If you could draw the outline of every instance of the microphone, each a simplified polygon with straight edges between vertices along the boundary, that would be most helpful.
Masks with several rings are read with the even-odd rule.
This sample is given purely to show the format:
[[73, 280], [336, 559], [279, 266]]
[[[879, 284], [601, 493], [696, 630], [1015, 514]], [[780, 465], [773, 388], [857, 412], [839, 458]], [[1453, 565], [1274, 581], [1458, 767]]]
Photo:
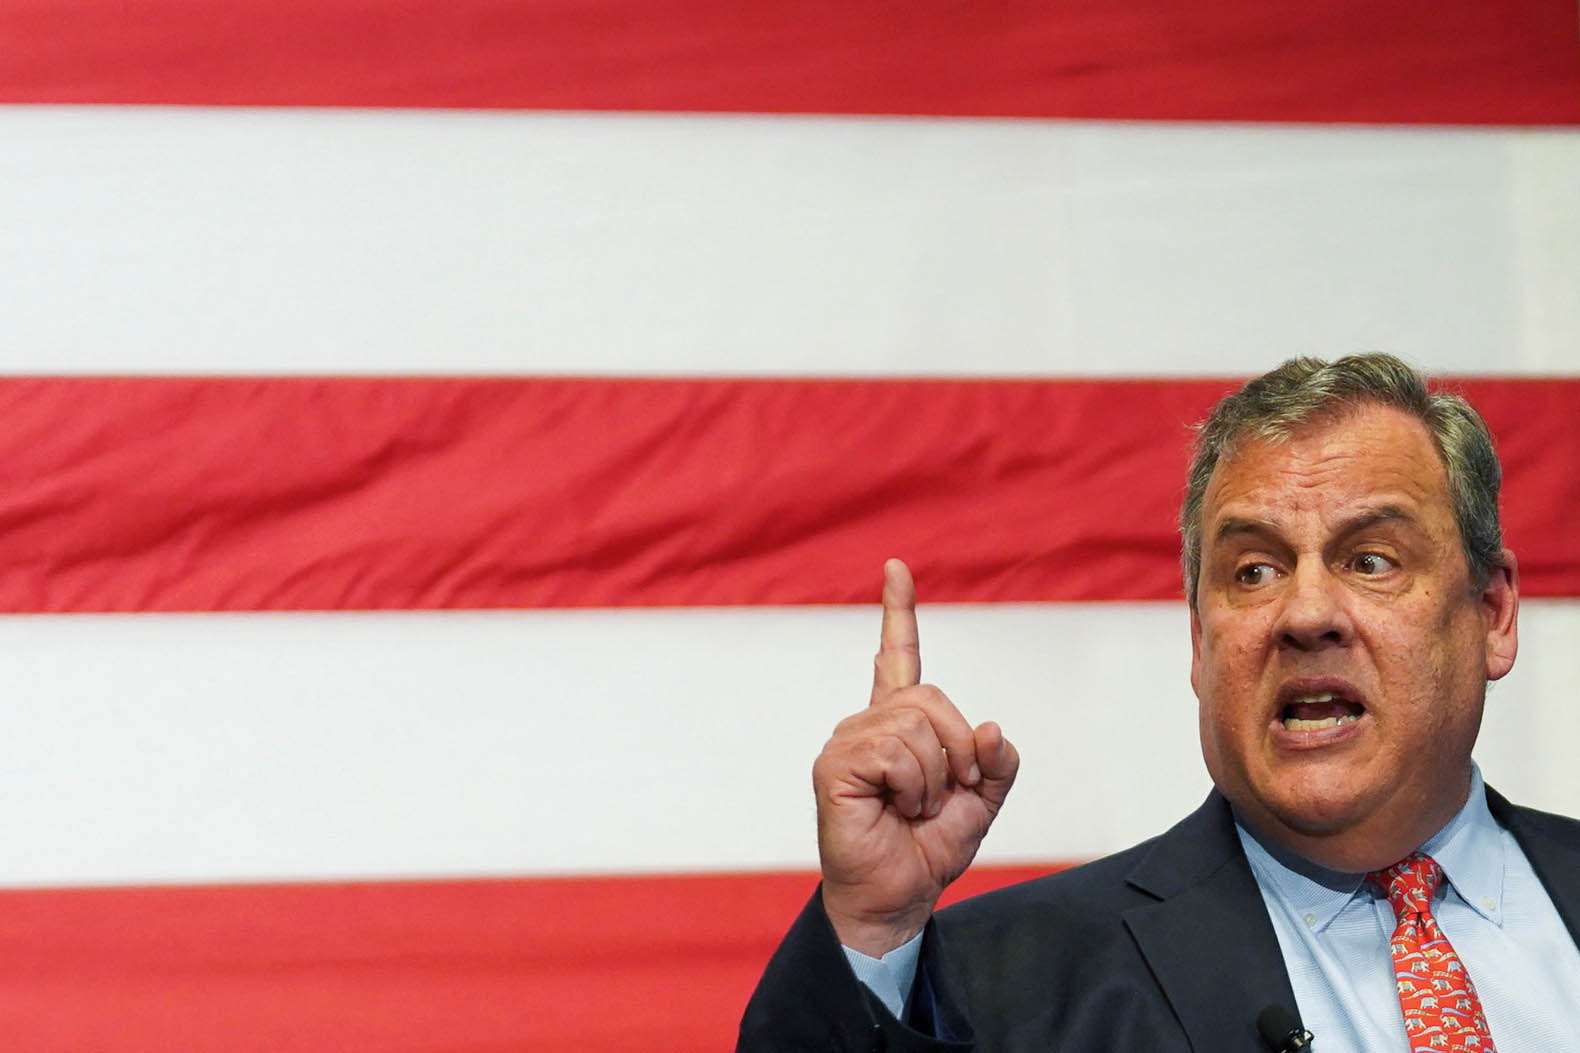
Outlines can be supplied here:
[[1282, 1004], [1270, 1004], [1262, 1010], [1257, 1019], [1257, 1027], [1263, 1041], [1272, 1053], [1296, 1053], [1310, 1049], [1313, 1035], [1305, 1030], [1297, 1016]]

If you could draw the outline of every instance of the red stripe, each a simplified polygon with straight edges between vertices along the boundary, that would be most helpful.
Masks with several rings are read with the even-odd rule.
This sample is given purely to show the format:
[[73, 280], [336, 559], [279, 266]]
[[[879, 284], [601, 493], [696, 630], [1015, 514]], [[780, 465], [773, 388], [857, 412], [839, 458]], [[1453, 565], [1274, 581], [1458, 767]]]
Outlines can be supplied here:
[[[724, 1050], [732, 1047], [739, 1015], [762, 968], [785, 929], [815, 887], [814, 874], [0, 892], [0, 1026], [10, 1049], [293, 1051], [395, 1049], [586, 1051]], [[974, 868], [950, 893], [954, 897], [1010, 883], [1051, 868]]]
[[[1191, 425], [1232, 380], [855, 381], [749, 380], [33, 378], [0, 381], [0, 604], [6, 612], [484, 608], [870, 602], [883, 557], [910, 558], [932, 602], [1147, 600], [1179, 597], [1175, 522]], [[1580, 553], [1569, 526], [1580, 519], [1580, 380], [1474, 380], [1463, 385], [1497, 431], [1508, 470], [1505, 525], [1531, 595], [1580, 596]]]
[[12, 0], [0, 9], [0, 101], [915, 114], [1238, 120], [1557, 124], [1580, 123], [1580, 30], [1573, 0], [1303, 0], [1274, 4], [1237, 0], [1022, 0], [982, 6], [935, 0], [867, 3], [734, 4], [708, 0], [577, 0], [571, 2], [479, 0], [393, 5], [354, 0]]

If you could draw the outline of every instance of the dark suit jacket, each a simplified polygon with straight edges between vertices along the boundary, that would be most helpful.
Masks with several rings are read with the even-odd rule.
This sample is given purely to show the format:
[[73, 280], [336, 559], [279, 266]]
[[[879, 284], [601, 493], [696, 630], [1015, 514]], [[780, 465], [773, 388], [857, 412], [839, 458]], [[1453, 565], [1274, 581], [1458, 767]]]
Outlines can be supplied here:
[[[1199, 809], [1160, 837], [1093, 863], [968, 900], [938, 913], [924, 937], [920, 973], [936, 1008], [927, 1030], [959, 1040], [935, 1039], [894, 1019], [852, 974], [816, 895], [812, 898], [769, 964], [742, 1020], [738, 1053], [817, 1050], [821, 1053], [992, 1051], [1266, 1053], [1254, 1025], [1262, 1008], [1275, 1002], [1298, 1010], [1272, 925], [1237, 837], [1228, 803], [1215, 790]], [[1580, 822], [1514, 806], [1489, 788], [1487, 801], [1495, 818], [1515, 835], [1573, 937], [1580, 938]]]

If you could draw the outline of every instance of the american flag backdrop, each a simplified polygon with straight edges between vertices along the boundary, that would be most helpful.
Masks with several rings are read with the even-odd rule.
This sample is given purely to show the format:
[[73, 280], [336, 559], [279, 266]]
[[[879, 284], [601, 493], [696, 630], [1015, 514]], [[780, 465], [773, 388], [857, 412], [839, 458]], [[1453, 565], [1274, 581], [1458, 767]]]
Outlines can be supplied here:
[[1479, 759], [1488, 781], [1522, 803], [1580, 814], [1573, 704], [1580, 650], [1580, 17], [1572, 0], [1170, 0], [749, 4], [685, 0], [126, 0], [0, 2], [0, 903], [0, 1047], [23, 1050], [726, 1050], [757, 972], [816, 881], [809, 765], [836, 720], [865, 702], [883, 558], [909, 559], [920, 584], [924, 669], [975, 720], [999, 720], [1025, 756], [1020, 783], [964, 886], [976, 889], [1117, 849], [1163, 829], [1204, 795], [1173, 528], [1192, 422], [1223, 392], [1290, 355], [1392, 350], [1467, 393], [1488, 416], [1506, 466], [1505, 523], [1525, 584], [1520, 663], [1491, 693]]

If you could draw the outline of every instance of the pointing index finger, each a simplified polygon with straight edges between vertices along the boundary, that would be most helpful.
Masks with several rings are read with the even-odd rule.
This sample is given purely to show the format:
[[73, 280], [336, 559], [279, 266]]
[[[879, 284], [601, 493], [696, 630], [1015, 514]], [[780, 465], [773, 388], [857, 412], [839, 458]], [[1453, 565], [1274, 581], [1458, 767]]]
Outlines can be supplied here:
[[884, 585], [882, 593], [882, 624], [879, 650], [875, 659], [874, 681], [871, 701], [875, 703], [892, 692], [919, 683], [921, 671], [914, 582], [908, 566], [900, 559], [889, 559], [884, 566]]

